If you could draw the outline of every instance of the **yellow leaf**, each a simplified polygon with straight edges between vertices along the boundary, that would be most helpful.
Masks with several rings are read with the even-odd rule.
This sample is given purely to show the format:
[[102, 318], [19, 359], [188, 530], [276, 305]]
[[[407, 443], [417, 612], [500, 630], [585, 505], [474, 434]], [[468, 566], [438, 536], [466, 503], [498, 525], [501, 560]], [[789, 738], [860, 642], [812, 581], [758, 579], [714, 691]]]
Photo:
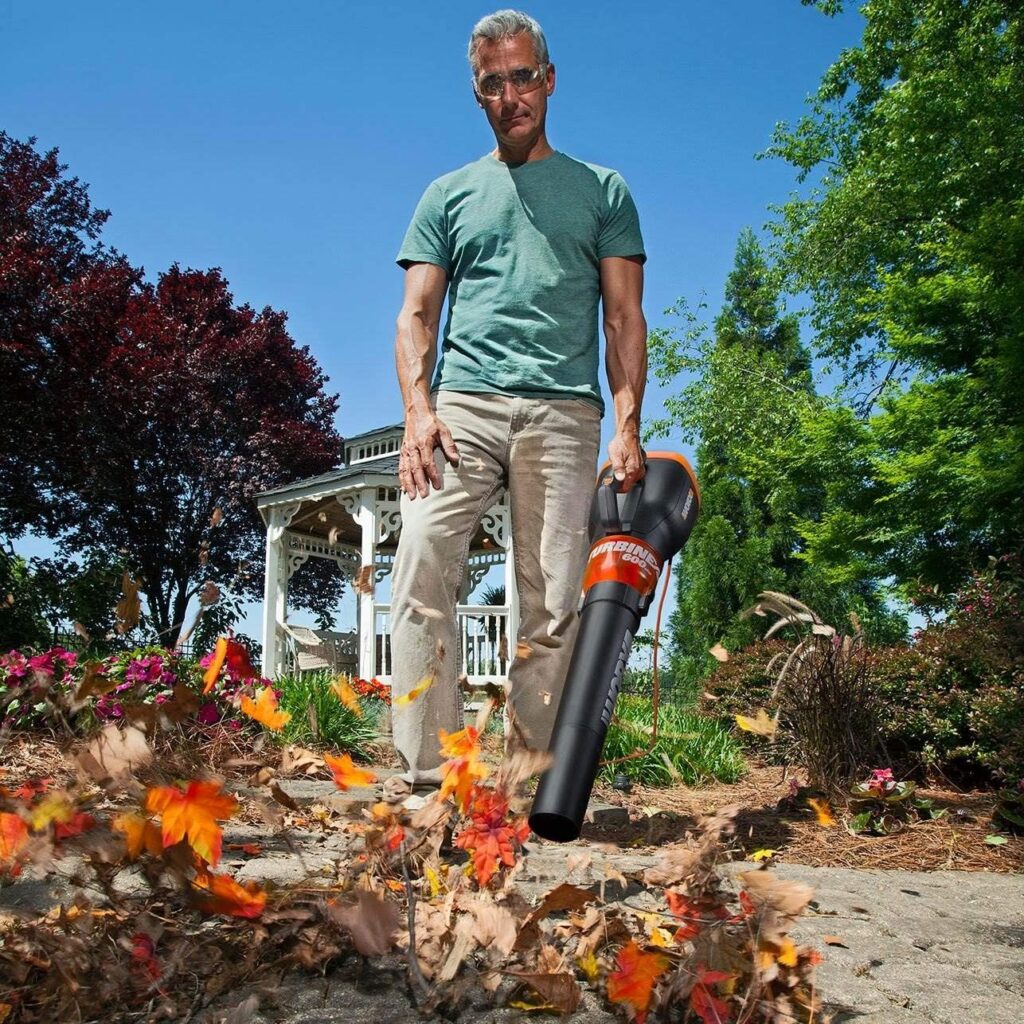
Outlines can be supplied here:
[[435, 870], [430, 866], [426, 866], [424, 872], [430, 888], [430, 895], [431, 899], [437, 899], [441, 891], [441, 881], [439, 876]]
[[798, 960], [798, 956], [795, 944], [788, 938], [783, 938], [781, 944], [781, 951], [778, 956], [778, 962], [784, 966], [791, 967], [796, 967]]
[[592, 985], [596, 980], [600, 971], [600, 964], [595, 954], [591, 951], [584, 956], [577, 958], [577, 964], [588, 980]]
[[773, 737], [778, 728], [779, 712], [777, 712], [774, 718], [770, 718], [765, 710], [761, 707], [754, 718], [743, 716], [738, 714], [735, 716], [737, 724], [743, 730], [767, 737]]
[[824, 827], [835, 827], [836, 821], [828, 803], [825, 799], [808, 798], [808, 804], [815, 812], [818, 824]]
[[434, 676], [428, 676], [423, 679], [407, 693], [394, 698], [393, 705], [400, 706], [406, 706], [416, 700], [432, 686], [435, 680]]
[[363, 717], [363, 710], [356, 693], [350, 684], [348, 678], [344, 675], [339, 675], [331, 684], [331, 690], [342, 704], [358, 717]]
[[765, 861], [773, 857], [776, 851], [772, 849], [759, 849], [751, 855], [750, 859], [755, 862]]
[[240, 706], [241, 711], [261, 724], [274, 731], [280, 731], [291, 718], [291, 713], [279, 710], [275, 690], [267, 685], [260, 690], [255, 701], [247, 696], [241, 697]]
[[34, 831], [40, 831], [44, 829], [52, 822], [64, 823], [70, 820], [74, 812], [74, 808], [65, 793], [52, 793], [45, 796], [31, 811], [31, 826]]

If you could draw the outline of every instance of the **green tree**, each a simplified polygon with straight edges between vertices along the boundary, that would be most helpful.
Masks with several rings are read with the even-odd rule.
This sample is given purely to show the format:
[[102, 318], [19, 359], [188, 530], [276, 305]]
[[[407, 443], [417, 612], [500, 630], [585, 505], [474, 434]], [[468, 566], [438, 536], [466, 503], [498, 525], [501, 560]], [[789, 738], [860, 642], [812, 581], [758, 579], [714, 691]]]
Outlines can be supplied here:
[[[890, 578], [908, 590], [921, 583], [948, 594], [991, 554], [1019, 550], [1024, 539], [1024, 199], [1024, 21], [1019, 3], [1009, 0], [872, 0], [862, 8], [866, 23], [862, 43], [843, 52], [824, 76], [807, 115], [794, 125], [779, 125], [770, 154], [788, 160], [813, 187], [779, 209], [777, 252], [788, 290], [810, 294], [816, 353], [844, 370], [847, 407], [803, 418], [793, 446], [792, 473], [805, 478], [818, 471], [821, 456], [832, 466], [822, 514], [799, 527], [812, 560], [834, 582], [868, 573]], [[832, 2], [818, 5], [832, 14], [842, 5]]]

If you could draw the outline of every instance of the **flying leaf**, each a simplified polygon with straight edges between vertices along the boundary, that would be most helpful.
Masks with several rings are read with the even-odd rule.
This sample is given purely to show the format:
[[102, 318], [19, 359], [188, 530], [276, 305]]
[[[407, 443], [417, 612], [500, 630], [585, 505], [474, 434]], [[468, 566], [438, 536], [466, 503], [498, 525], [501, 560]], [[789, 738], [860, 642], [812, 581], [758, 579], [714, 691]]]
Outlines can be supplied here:
[[5, 867], [14, 862], [17, 856], [26, 844], [28, 840], [28, 827], [26, 823], [19, 815], [6, 812], [0, 812], [0, 867]]
[[364, 712], [357, 695], [346, 676], [342, 674], [332, 681], [331, 690], [342, 704], [358, 717], [362, 717]]
[[361, 787], [373, 784], [377, 779], [376, 774], [371, 771], [360, 768], [354, 764], [350, 754], [346, 752], [339, 757], [326, 753], [322, 756], [331, 772], [335, 784], [340, 790], [344, 791], [352, 787]]
[[115, 633], [122, 634], [128, 632], [139, 624], [141, 616], [141, 601], [138, 595], [141, 586], [127, 571], [123, 574], [122, 583], [122, 597], [115, 607]]
[[735, 716], [737, 724], [741, 729], [766, 737], [773, 737], [778, 728], [779, 712], [774, 718], [770, 718], [764, 708], [758, 710], [756, 717], [750, 718], [738, 714]]
[[696, 980], [690, 994], [690, 1006], [705, 1024], [724, 1024], [730, 1017], [728, 1004], [710, 991], [708, 986], [727, 980], [732, 976], [725, 972], [709, 970], [702, 964], [697, 967]]
[[374, 591], [374, 570], [372, 565], [363, 565], [357, 572], [353, 580], [353, 588], [356, 593], [363, 595], [371, 595]]
[[42, 831], [52, 822], [62, 823], [71, 820], [74, 813], [74, 806], [66, 794], [62, 792], [53, 792], [48, 794], [31, 810], [30, 824], [33, 831]]
[[110, 780], [117, 782], [126, 782], [134, 769], [146, 766], [152, 762], [153, 754], [142, 731], [132, 726], [121, 729], [111, 722], [75, 756], [80, 767], [96, 781], [103, 784]]
[[441, 767], [442, 783], [439, 794], [439, 800], [443, 801], [454, 795], [460, 809], [465, 812], [471, 802], [476, 785], [488, 776], [489, 768], [479, 760], [479, 731], [471, 725], [451, 734], [439, 729], [440, 755], [446, 759]]
[[210, 528], [216, 528], [221, 522], [223, 517], [222, 515], [222, 511], [219, 507], [215, 507], [210, 517], [209, 524]]
[[207, 872], [200, 872], [194, 880], [194, 885], [199, 894], [198, 904], [201, 910], [207, 913], [246, 918], [255, 918], [261, 915], [265, 906], [267, 896], [258, 883], [253, 881], [242, 885], [226, 874], [214, 874]]
[[607, 995], [611, 1002], [625, 1005], [631, 1008], [638, 1024], [644, 1024], [655, 985], [658, 979], [667, 969], [669, 962], [664, 955], [653, 953], [644, 953], [633, 939], [617, 954], [615, 970], [609, 973], [607, 980]]
[[201, 606], [205, 608], [214, 604], [219, 600], [221, 595], [219, 587], [213, 581], [206, 581], [198, 593], [197, 597]]
[[395, 697], [393, 702], [395, 706], [403, 707], [408, 705], [415, 701], [433, 685], [436, 678], [432, 675], [424, 678], [406, 694]]
[[357, 904], [347, 906], [329, 905], [328, 912], [331, 920], [350, 934], [357, 952], [365, 956], [381, 956], [387, 954], [394, 946], [394, 936], [399, 927], [400, 917], [397, 906], [363, 889], [357, 893]]
[[759, 849], [752, 854], [750, 858], [753, 862], [767, 861], [773, 857], [776, 851], [772, 849]]
[[835, 827], [836, 821], [829, 805], [827, 801], [823, 799], [813, 798], [808, 798], [807, 803], [814, 810], [818, 824], [824, 827]]
[[244, 695], [240, 701], [240, 710], [251, 718], [273, 731], [280, 731], [283, 727], [292, 718], [291, 713], [279, 710], [276, 694], [272, 687], [266, 686], [259, 691], [256, 701]]
[[728, 661], [730, 656], [728, 652], [721, 643], [718, 643], [709, 649], [709, 654], [718, 661], [723, 663]]
[[840, 936], [827, 934], [822, 936], [822, 941], [828, 945], [848, 948]]
[[207, 694], [212, 690], [218, 679], [226, 657], [228, 640], [226, 637], [218, 637], [212, 658], [205, 672], [203, 693]]
[[471, 853], [472, 869], [481, 888], [487, 885], [501, 865], [512, 867], [516, 860], [516, 847], [524, 842], [531, 831], [524, 820], [508, 822], [509, 807], [507, 797], [493, 790], [477, 787], [469, 809], [469, 821], [454, 839], [454, 845]]
[[194, 851], [209, 864], [215, 866], [221, 857], [222, 835], [216, 819], [228, 819], [236, 813], [238, 805], [234, 798], [222, 793], [220, 783], [213, 781], [190, 781], [184, 791], [172, 786], [155, 787], [148, 790], [145, 805], [147, 811], [160, 815], [163, 846], [168, 848], [186, 838]]
[[136, 813], [126, 812], [115, 816], [111, 822], [112, 828], [125, 836], [127, 853], [130, 860], [138, 859], [144, 849], [155, 857], [161, 854], [163, 847], [161, 831], [151, 820]]

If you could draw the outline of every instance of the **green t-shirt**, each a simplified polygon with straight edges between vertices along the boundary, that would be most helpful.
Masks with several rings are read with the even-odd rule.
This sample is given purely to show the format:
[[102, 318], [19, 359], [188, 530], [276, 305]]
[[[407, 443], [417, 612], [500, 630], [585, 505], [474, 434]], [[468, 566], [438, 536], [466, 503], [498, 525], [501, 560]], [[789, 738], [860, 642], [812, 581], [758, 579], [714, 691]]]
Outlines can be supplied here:
[[432, 182], [419, 202], [396, 261], [403, 267], [422, 261], [443, 267], [449, 278], [449, 311], [432, 389], [509, 394], [528, 397], [583, 398], [603, 408], [598, 377], [597, 309], [600, 297], [599, 262], [604, 257], [645, 257], [636, 207], [621, 176], [613, 170], [578, 161], [558, 152], [544, 159], [511, 166], [489, 155]]

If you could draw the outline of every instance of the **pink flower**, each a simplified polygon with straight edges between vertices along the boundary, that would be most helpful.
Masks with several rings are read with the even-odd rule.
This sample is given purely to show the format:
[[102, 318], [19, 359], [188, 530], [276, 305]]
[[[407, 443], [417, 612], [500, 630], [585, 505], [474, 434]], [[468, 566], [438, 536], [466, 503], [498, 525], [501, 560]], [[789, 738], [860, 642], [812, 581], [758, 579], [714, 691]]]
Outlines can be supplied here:
[[197, 717], [198, 721], [204, 725], [215, 725], [221, 718], [221, 713], [218, 707], [213, 703], [205, 703], [199, 710]]

